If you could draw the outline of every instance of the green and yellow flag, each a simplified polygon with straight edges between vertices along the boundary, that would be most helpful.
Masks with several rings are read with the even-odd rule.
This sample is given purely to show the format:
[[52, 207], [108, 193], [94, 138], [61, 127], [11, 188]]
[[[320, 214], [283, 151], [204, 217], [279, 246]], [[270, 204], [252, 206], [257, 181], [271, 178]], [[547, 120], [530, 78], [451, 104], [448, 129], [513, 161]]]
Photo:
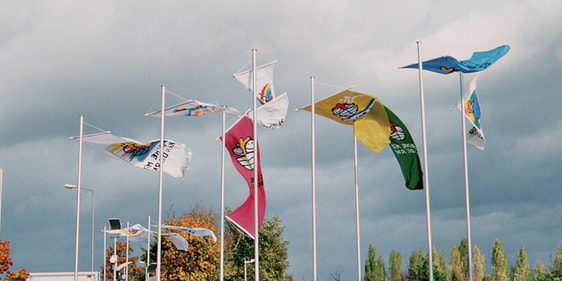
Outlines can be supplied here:
[[[367, 94], [349, 90], [345, 90], [341, 92], [319, 101], [315, 103], [315, 113], [327, 118], [346, 125], [353, 125], [354, 136], [362, 143], [371, 150], [375, 152], [380, 153], [384, 147], [390, 143], [390, 130], [389, 121], [383, 103], [377, 98]], [[311, 104], [302, 108], [302, 110], [311, 111]]]

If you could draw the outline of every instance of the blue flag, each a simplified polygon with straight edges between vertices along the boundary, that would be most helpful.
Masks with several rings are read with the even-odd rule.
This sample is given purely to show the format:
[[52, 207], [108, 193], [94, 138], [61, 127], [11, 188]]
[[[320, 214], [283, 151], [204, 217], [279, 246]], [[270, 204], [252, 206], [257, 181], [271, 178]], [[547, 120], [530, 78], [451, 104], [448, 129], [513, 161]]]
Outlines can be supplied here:
[[[474, 52], [470, 59], [459, 61], [455, 58], [451, 56], [445, 56], [422, 62], [422, 66], [424, 70], [435, 72], [442, 74], [449, 74], [453, 72], [460, 72], [467, 73], [478, 72], [486, 69], [507, 53], [510, 49], [510, 45], [503, 45], [494, 49], [486, 51]], [[418, 68], [418, 63], [414, 63], [406, 66], [400, 68]]]

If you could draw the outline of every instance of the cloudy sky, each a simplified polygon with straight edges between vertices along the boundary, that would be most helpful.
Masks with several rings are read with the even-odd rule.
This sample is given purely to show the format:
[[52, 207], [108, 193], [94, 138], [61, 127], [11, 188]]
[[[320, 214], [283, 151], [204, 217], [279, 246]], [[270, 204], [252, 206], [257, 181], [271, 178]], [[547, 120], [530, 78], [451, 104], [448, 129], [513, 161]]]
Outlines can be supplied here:
[[[174, 95], [246, 109], [252, 105], [251, 95], [231, 76], [251, 61], [251, 49], [257, 49], [258, 64], [278, 59], [274, 79], [277, 92], [288, 92], [291, 106], [284, 126], [276, 130], [258, 129], [268, 206], [266, 216], [279, 215], [286, 227], [284, 238], [289, 241], [289, 272], [299, 280], [312, 279], [310, 112], [292, 110], [310, 103], [310, 77], [314, 75], [317, 100], [348, 87], [377, 96], [407, 124], [421, 152], [420, 102], [417, 70], [397, 68], [417, 61], [416, 41], [421, 40], [423, 59], [449, 55], [466, 60], [472, 53], [510, 44], [510, 52], [477, 78], [487, 144], [485, 152], [468, 146], [472, 242], [481, 248], [490, 270], [492, 248], [496, 238], [501, 239], [513, 266], [518, 249], [525, 246], [532, 266], [539, 260], [550, 266], [556, 247], [562, 245], [562, 189], [560, 184], [562, 123], [562, 81], [562, 1], [392, 1], [225, 1], [99, 1], [81, 2], [62, 0], [58, 1], [0, 1], [0, 166], [3, 170], [1, 238], [10, 241], [15, 270], [22, 265], [32, 272], [73, 271], [76, 192], [62, 186], [77, 181], [78, 143], [68, 138], [79, 134], [79, 116], [84, 114], [85, 122], [118, 135], [145, 142], [159, 137], [160, 120], [142, 114], [159, 109], [161, 85]], [[459, 76], [424, 72], [424, 81], [429, 189], [433, 245], [448, 254], [466, 235], [465, 203], [460, 112], [451, 109], [459, 97]], [[316, 184], [319, 280], [325, 280], [338, 270], [346, 281], [356, 279], [353, 153], [352, 129], [319, 116], [316, 120]], [[359, 143], [358, 154], [362, 262], [371, 243], [387, 261], [391, 249], [401, 253], [405, 262], [412, 251], [427, 250], [425, 192], [406, 190], [398, 164], [389, 148], [376, 155]], [[96, 268], [102, 264], [103, 236], [100, 231], [110, 217], [146, 225], [147, 216], [157, 217], [158, 173], [130, 167], [85, 144], [83, 151], [82, 187], [95, 189]], [[166, 118], [166, 137], [186, 144], [194, 151], [190, 171], [182, 178], [164, 177], [163, 207], [179, 216], [198, 203], [219, 212], [221, 148], [221, 116], [198, 118]], [[83, 190], [79, 269], [86, 272], [90, 267], [90, 193]], [[247, 196], [247, 186], [228, 161], [226, 167], [226, 206], [236, 208]], [[169, 93], [166, 105], [182, 101]], [[86, 125], [84, 134], [98, 131]], [[228, 117], [227, 126], [236, 120]]]

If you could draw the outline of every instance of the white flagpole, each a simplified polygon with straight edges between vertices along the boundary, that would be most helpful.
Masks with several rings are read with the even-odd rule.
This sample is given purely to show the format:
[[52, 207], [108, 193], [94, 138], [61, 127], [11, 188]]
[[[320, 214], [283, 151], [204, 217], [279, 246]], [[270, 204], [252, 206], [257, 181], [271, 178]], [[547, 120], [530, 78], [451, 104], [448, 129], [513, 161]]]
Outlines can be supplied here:
[[467, 143], [465, 135], [466, 129], [464, 113], [464, 108], [463, 85], [463, 73], [459, 72], [460, 95], [461, 105], [461, 133], [463, 149], [463, 162], [464, 176], [465, 196], [466, 218], [467, 235], [468, 251], [469, 280], [472, 281], [473, 280], [472, 271], [472, 256], [471, 237], [470, 218], [469, 195], [468, 171], [467, 162]]
[[316, 196], [315, 159], [315, 106], [314, 101], [315, 99], [314, 76], [310, 77], [311, 85], [311, 147], [311, 165], [312, 175], [311, 179], [312, 189], [312, 239], [313, 261], [313, 281], [317, 281], [317, 259], [316, 252], [317, 254], [316, 243]]
[[422, 144], [423, 148], [424, 162], [424, 182], [426, 210], [427, 241], [428, 246], [429, 268], [429, 280], [433, 280], [433, 263], [432, 250], [431, 227], [430, 210], [429, 189], [428, 172], [427, 149], [425, 125], [425, 113], [424, 96], [423, 85], [422, 70], [423, 72], [421, 49], [421, 41], [417, 41], [418, 57], [418, 68], [420, 95], [421, 119]]
[[160, 272], [161, 274], [161, 251], [162, 221], [162, 200], [163, 178], [163, 155], [162, 153], [164, 148], [163, 140], [164, 142], [164, 122], [165, 100], [165, 85], [161, 85], [161, 117], [160, 140], [160, 146], [159, 169], [159, 181], [158, 204], [158, 220], [157, 255], [157, 265], [156, 269], [157, 281], [161, 280]]
[[225, 139], [225, 117], [226, 113], [224, 109], [222, 112], [222, 132], [221, 155], [221, 206], [220, 229], [220, 234], [221, 238], [220, 243], [220, 281], [224, 281], [224, 229], [225, 231], [224, 223], [224, 219], [225, 215], [224, 212], [225, 206], [224, 200], [225, 178], [225, 149], [224, 145]]
[[78, 281], [78, 267], [79, 245], [79, 235], [80, 213], [80, 205], [81, 183], [82, 157], [83, 132], [84, 116], [80, 114], [79, 121], [79, 146], [78, 161], [77, 184], [77, 189], [76, 212], [76, 217], [75, 252], [74, 276], [74, 281]]
[[258, 207], [258, 183], [260, 179], [258, 179], [258, 171], [259, 155], [258, 151], [257, 130], [256, 122], [257, 118], [257, 99], [256, 101], [257, 94], [257, 90], [256, 59], [256, 55], [257, 49], [252, 49], [252, 60], [253, 100], [253, 136], [255, 149], [254, 170], [254, 231], [255, 235], [254, 240], [254, 250], [255, 260], [254, 264], [255, 268], [255, 281], [259, 281], [259, 246]]
[[145, 281], [147, 281], [149, 273], [148, 272], [148, 268], [150, 264], [150, 248], [151, 236], [152, 234], [150, 228], [151, 230], [150, 214], [148, 217], [147, 227], [148, 225], [147, 248], [147, 254], [145, 272]]
[[127, 221], [127, 226], [126, 243], [126, 253], [125, 270], [124, 268], [125, 276], [125, 281], [128, 281], [128, 270], [129, 252], [129, 230], [130, 224], [129, 226], [129, 221]]
[[106, 270], [107, 258], [107, 237], [106, 232], [107, 230], [105, 225], [103, 228], [104, 235], [103, 246], [104, 252], [104, 256], [103, 261], [104, 259], [103, 270], [103, 281], [107, 281], [106, 274], [107, 268]]
[[356, 241], [357, 263], [357, 271], [358, 281], [361, 281], [361, 269], [360, 246], [360, 234], [359, 211], [359, 195], [358, 174], [357, 151], [357, 139], [354, 134], [354, 165], [355, 187], [355, 200], [356, 234]]

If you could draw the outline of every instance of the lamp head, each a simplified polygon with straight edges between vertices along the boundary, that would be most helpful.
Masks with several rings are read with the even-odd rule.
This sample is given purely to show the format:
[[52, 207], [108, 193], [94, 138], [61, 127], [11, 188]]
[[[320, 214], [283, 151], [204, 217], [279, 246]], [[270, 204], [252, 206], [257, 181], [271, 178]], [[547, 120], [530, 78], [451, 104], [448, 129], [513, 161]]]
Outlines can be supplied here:
[[65, 184], [64, 187], [68, 189], [72, 189], [77, 188], [77, 186], [72, 184]]

